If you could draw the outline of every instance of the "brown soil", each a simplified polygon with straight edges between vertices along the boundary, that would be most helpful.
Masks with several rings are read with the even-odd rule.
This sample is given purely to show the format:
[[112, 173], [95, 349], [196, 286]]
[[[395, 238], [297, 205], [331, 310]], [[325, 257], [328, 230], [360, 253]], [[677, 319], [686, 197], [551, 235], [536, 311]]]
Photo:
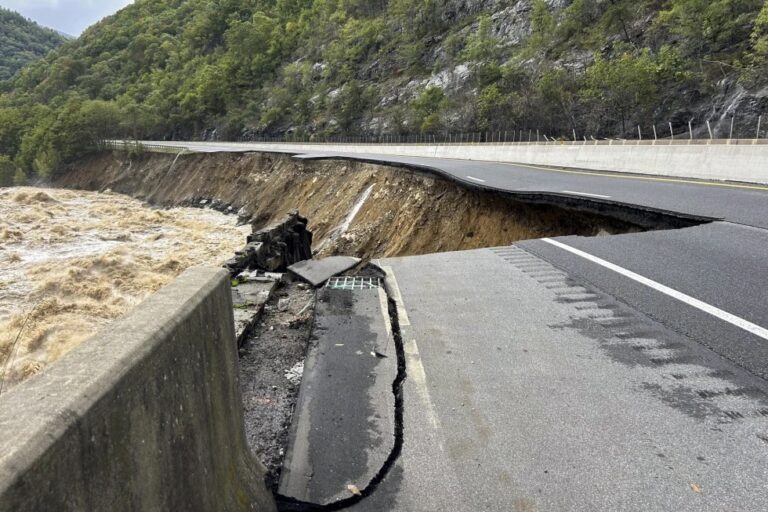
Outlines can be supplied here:
[[[635, 230], [635, 226], [587, 213], [575, 212], [551, 206], [524, 204], [496, 193], [472, 190], [438, 177], [367, 163], [339, 161], [299, 161], [286, 156], [263, 154], [214, 154], [181, 156], [173, 166], [175, 155], [147, 154], [132, 160], [124, 153], [106, 153], [82, 161], [56, 178], [55, 186], [96, 190], [113, 190], [165, 206], [184, 204], [204, 198], [215, 198], [233, 206], [235, 212], [244, 206], [260, 228], [279, 219], [295, 207], [310, 220], [310, 228], [315, 234], [315, 250], [322, 256], [334, 254], [354, 255], [365, 258], [410, 255], [507, 245], [518, 240], [570, 234], [591, 235]], [[370, 186], [373, 190], [345, 233], [330, 237]]]

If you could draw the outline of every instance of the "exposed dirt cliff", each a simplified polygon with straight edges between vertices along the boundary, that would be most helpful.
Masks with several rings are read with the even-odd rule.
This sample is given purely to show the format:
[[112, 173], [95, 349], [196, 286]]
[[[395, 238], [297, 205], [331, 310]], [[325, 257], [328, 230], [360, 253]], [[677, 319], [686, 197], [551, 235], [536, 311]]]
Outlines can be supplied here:
[[319, 255], [346, 254], [364, 258], [420, 254], [506, 245], [518, 240], [568, 234], [592, 235], [637, 229], [631, 225], [596, 215], [572, 211], [550, 206], [523, 204], [496, 193], [471, 190], [437, 177], [405, 170], [357, 162], [329, 161], [303, 161], [280, 155], [256, 154], [186, 155], [176, 159], [174, 155], [146, 154], [132, 160], [124, 153], [105, 153], [81, 161], [53, 179], [56, 186], [120, 192], [160, 205], [215, 205], [252, 219], [256, 228], [264, 227], [296, 209], [309, 219], [309, 229], [315, 234], [313, 250]]

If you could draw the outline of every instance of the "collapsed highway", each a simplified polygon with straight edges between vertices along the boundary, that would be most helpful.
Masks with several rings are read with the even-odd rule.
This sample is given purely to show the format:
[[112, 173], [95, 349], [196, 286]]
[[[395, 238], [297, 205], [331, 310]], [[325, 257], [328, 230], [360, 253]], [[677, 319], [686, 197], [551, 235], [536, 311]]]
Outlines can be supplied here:
[[[376, 366], [315, 399], [311, 411], [333, 409], [337, 415], [309, 414], [305, 440], [313, 440], [309, 455], [293, 471], [307, 470], [303, 486], [280, 484], [300, 501], [287, 504], [294, 509], [339, 509], [343, 503], [355, 510], [723, 510], [758, 510], [768, 498], [764, 484], [768, 437], [768, 369], [766, 289], [768, 245], [768, 186], [741, 183], [725, 183], [492, 163], [391, 156], [290, 151], [295, 159], [359, 160], [435, 173], [470, 188], [506, 194], [518, 201], [562, 207], [633, 224], [613, 236], [540, 238], [500, 247], [374, 259], [372, 263], [386, 273], [386, 288], [395, 304], [407, 377], [402, 383], [402, 431], [398, 440], [395, 421], [344, 421], [382, 409], [377, 386], [394, 375], [391, 365], [378, 376]], [[358, 470], [350, 469], [338, 455], [339, 442], [353, 445], [376, 436], [381, 444], [367, 446]], [[259, 146], [171, 143], [174, 149], [220, 153], [258, 151]], [[365, 462], [383, 450], [388, 467], [375, 492], [354, 499], [380, 467]], [[356, 298], [341, 311], [375, 332], [372, 310], [356, 311]], [[306, 374], [302, 387], [322, 388], [335, 372]], [[345, 389], [368, 390], [368, 404], [344, 396]], [[334, 343], [329, 338], [325, 364], [332, 364]], [[390, 446], [400, 446], [396, 459], [389, 462]], [[388, 302], [383, 300], [379, 318], [388, 316]], [[383, 355], [397, 359], [395, 343]], [[377, 357], [369, 351], [358, 350], [358, 357]], [[354, 350], [345, 362], [354, 364]]]

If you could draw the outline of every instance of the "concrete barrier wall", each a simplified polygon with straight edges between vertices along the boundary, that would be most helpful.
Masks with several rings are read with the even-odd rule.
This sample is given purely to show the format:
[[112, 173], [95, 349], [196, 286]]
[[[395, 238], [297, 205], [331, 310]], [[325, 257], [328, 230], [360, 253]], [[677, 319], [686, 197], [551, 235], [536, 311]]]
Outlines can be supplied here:
[[[285, 144], [245, 143], [232, 145], [264, 151], [294, 151], [309, 152], [318, 151], [445, 158], [541, 165], [602, 171], [610, 171], [687, 178], [768, 184], [768, 145], [762, 141], [721, 141], [693, 140], [689, 141], [675, 141], [641, 142], [633, 141], [605, 143], [558, 143], [476, 144], [421, 145], [361, 144]], [[232, 143], [193, 143], [203, 147], [207, 145], [214, 147]]]
[[118, 321], [37, 376], [0, 396], [0, 511], [62, 511], [87, 510], [206, 511], [275, 510], [273, 499], [263, 483], [264, 467], [251, 457], [244, 437], [228, 273], [217, 269], [193, 269], [140, 305], [132, 314]]

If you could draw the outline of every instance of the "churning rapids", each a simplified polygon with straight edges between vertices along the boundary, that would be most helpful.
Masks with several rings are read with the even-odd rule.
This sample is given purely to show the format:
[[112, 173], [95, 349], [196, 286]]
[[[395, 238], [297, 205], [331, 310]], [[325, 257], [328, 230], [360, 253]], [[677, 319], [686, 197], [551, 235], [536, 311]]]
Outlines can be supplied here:
[[156, 209], [134, 199], [119, 194], [36, 188], [0, 188], [0, 372], [4, 373], [4, 389], [36, 373], [77, 346], [111, 320], [119, 317], [189, 267], [203, 264], [218, 266], [242, 246], [250, 227], [236, 227], [236, 218], [215, 211], [189, 208]]

